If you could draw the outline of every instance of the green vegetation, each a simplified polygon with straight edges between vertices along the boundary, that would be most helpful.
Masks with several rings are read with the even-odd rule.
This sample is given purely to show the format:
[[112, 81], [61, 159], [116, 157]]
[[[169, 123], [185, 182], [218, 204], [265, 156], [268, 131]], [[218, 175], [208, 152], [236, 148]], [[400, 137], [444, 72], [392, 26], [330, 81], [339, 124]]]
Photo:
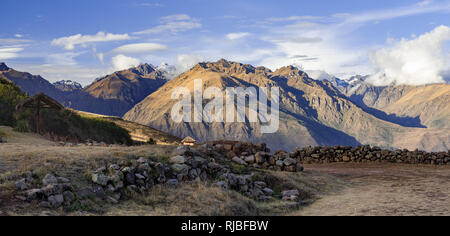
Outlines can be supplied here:
[[[54, 110], [48, 110], [46, 109], [41, 111], [41, 133], [46, 135], [55, 140], [61, 140], [77, 142], [83, 142], [89, 139], [110, 144], [118, 143], [121, 144], [131, 145], [132, 143], [131, 137], [127, 130], [126, 130], [112, 122], [99, 118], [92, 118], [82, 117], [74, 112], [69, 110], [64, 110], [60, 111]], [[26, 110], [17, 114], [17, 125], [15, 128], [16, 131], [25, 132], [36, 132], [36, 122], [34, 113], [30, 110]]]
[[27, 95], [21, 91], [19, 87], [5, 79], [0, 77], [0, 125], [12, 126], [16, 125], [16, 120], [14, 116], [15, 107], [19, 102], [27, 97]]
[[[121, 144], [132, 145], [131, 137], [128, 131], [112, 122], [106, 120], [102, 118], [94, 118], [82, 117], [74, 112], [69, 110], [65, 110], [59, 111], [55, 110], [43, 109], [41, 112], [41, 133], [54, 140], [59, 140], [79, 142], [83, 142], [89, 139], [110, 144]], [[35, 111], [32, 109], [28, 109], [18, 112], [15, 109], [16, 105], [21, 101], [27, 98], [27, 95], [20, 90], [21, 89], [6, 79], [0, 78], [0, 125], [2, 125], [14, 127], [15, 131], [24, 132], [36, 132], [36, 126]]]

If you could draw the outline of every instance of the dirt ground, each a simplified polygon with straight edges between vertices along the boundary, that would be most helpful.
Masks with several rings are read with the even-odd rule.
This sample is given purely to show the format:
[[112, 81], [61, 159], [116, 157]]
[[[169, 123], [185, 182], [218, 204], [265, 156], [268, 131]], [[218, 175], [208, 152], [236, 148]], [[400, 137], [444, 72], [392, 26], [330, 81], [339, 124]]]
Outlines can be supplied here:
[[315, 165], [306, 165], [305, 167], [308, 172], [318, 172], [322, 174], [326, 174], [340, 179], [341, 186], [332, 191], [321, 194], [316, 202], [298, 211], [291, 214], [294, 215], [362, 215], [366, 216], [391, 215], [400, 216], [431, 215], [436, 216], [443, 215], [450, 216], [450, 166], [423, 166], [392, 164], [365, 164], [337, 164]]

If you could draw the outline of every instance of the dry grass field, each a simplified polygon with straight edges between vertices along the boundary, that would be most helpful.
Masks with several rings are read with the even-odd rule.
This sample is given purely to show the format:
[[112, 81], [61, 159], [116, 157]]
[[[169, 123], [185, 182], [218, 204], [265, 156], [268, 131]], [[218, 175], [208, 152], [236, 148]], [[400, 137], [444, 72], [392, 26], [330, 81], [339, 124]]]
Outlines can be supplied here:
[[429, 216], [450, 215], [450, 166], [409, 165], [389, 164], [348, 164], [309, 165], [305, 167], [308, 171], [321, 173], [330, 175], [340, 179], [345, 183], [338, 191], [327, 192], [323, 195], [313, 204], [301, 210], [289, 214], [296, 215], [340, 215], [399, 216], [413, 216], [420, 215]]

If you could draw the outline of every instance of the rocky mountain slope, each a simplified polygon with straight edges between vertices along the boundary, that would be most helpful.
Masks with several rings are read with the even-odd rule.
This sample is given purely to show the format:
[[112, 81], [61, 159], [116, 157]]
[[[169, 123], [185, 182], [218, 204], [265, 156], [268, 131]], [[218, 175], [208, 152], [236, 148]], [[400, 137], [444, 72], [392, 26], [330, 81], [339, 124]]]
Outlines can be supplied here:
[[64, 96], [62, 91], [58, 89], [52, 84], [48, 81], [38, 75], [33, 75], [29, 73], [17, 71], [13, 69], [8, 67], [5, 63], [0, 63], [0, 75], [7, 79], [11, 81], [18, 86], [25, 92], [31, 96], [36, 94], [40, 92], [43, 92], [48, 95], [60, 101], [63, 100]]
[[97, 80], [93, 83], [82, 90], [71, 94], [66, 100], [66, 104], [73, 109], [106, 115], [121, 116], [124, 114], [136, 104], [165, 84], [167, 80], [162, 72], [154, 69], [151, 65], [144, 64], [137, 67], [113, 73]]
[[56, 88], [64, 92], [72, 92], [77, 91], [83, 89], [82, 85], [74, 81], [68, 80], [61, 80], [63, 81], [58, 81], [52, 84], [56, 87], [54, 88]]
[[67, 107], [83, 111], [96, 113], [105, 115], [120, 116], [124, 114], [136, 104], [165, 84], [167, 80], [164, 73], [147, 64], [114, 73], [98, 79], [88, 86], [83, 89], [79, 83], [71, 81], [60, 81], [52, 84], [40, 76], [36, 76], [26, 72], [20, 72], [10, 68], [3, 63], [0, 63], [0, 75], [11, 81], [17, 85], [25, 92], [31, 95], [42, 92], [57, 100]]
[[371, 108], [377, 109], [383, 111], [389, 116], [396, 117], [399, 122], [403, 122], [412, 126], [420, 127], [439, 128], [450, 128], [450, 84], [434, 84], [419, 86], [387, 86], [379, 87], [368, 84], [360, 84], [359, 86], [345, 91], [348, 97], [357, 104]]
[[[291, 150], [295, 148], [310, 145], [329, 145], [344, 144], [348, 145], [367, 144], [377, 145], [390, 148], [419, 148], [427, 150], [446, 150], [450, 143], [449, 134], [440, 131], [405, 127], [373, 116], [351, 101], [329, 82], [313, 80], [307, 74], [292, 66], [281, 68], [274, 72], [264, 67], [255, 67], [234, 62], [223, 60], [213, 63], [200, 63], [189, 71], [177, 77], [146, 98], [123, 116], [128, 120], [151, 126], [179, 137], [191, 136], [201, 141], [225, 139], [258, 142], [266, 142], [273, 149], [282, 149]], [[174, 123], [170, 115], [172, 107], [178, 100], [169, 100], [173, 89], [177, 87], [187, 87], [192, 93], [195, 79], [202, 79], [204, 87], [216, 86], [224, 91], [226, 87], [269, 87], [276, 86], [280, 87], [280, 127], [277, 133], [271, 134], [260, 134], [261, 122], [254, 123], [248, 122], [248, 112], [245, 117], [247, 122], [239, 123], [216, 122], [210, 123]]]

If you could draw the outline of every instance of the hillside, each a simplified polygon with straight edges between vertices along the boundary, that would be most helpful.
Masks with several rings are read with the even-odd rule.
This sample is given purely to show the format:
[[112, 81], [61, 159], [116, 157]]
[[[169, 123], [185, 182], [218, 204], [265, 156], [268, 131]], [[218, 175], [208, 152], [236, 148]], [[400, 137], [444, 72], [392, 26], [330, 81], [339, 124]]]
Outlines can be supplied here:
[[[282, 149], [291, 150], [297, 147], [312, 145], [336, 145], [343, 144], [348, 145], [369, 144], [392, 148], [422, 148], [428, 150], [446, 150], [450, 143], [450, 136], [437, 130], [430, 130], [404, 127], [376, 117], [366, 112], [348, 99], [328, 82], [313, 80], [305, 73], [292, 66], [281, 68], [274, 72], [264, 67], [256, 68], [249, 65], [223, 60], [213, 63], [200, 63], [189, 71], [177, 77], [146, 98], [127, 113], [124, 119], [147, 125], [179, 137], [192, 136], [201, 141], [226, 139], [257, 142], [266, 142], [273, 149]], [[273, 134], [260, 134], [261, 122], [255, 123], [246, 122], [242, 123], [174, 123], [170, 116], [171, 110], [177, 100], [168, 100], [174, 88], [179, 87], [187, 87], [192, 93], [194, 79], [202, 79], [204, 87], [215, 86], [224, 91], [226, 87], [259, 87], [276, 86], [280, 87], [280, 127], [278, 132]], [[432, 132], [434, 140], [428, 139]]]
[[450, 128], [450, 84], [434, 84], [419, 86], [387, 86], [379, 87], [368, 84], [361, 84], [360, 86], [346, 91], [346, 95], [353, 101], [358, 104], [383, 111], [388, 115], [392, 115], [396, 116], [400, 119], [409, 120], [413, 125], [438, 129], [443, 128], [447, 129]]
[[73, 109], [96, 113], [105, 115], [120, 116], [124, 114], [136, 104], [165, 84], [167, 80], [164, 72], [157, 70], [152, 66], [148, 64], [143, 64], [137, 67], [117, 72], [98, 79], [88, 86], [83, 89], [79, 83], [71, 81], [59, 81], [52, 84], [40, 76], [36, 76], [26, 72], [20, 72], [10, 68], [3, 63], [0, 63], [0, 75], [13, 82], [29, 95], [33, 95], [42, 92], [58, 101], [65, 106]]
[[136, 123], [124, 120], [118, 117], [100, 115], [96, 114], [79, 111], [74, 111], [83, 117], [94, 118], [100, 118], [112, 122], [121, 127], [127, 130], [130, 134], [133, 141], [140, 142], [147, 142], [152, 139], [158, 144], [164, 145], [165, 144], [171, 144], [180, 143], [181, 139], [158, 130], [152, 128], [148, 126], [141, 125]]
[[47, 95], [59, 101], [62, 101], [64, 97], [64, 93], [58, 89], [52, 84], [48, 81], [38, 75], [33, 75], [29, 73], [17, 71], [13, 69], [8, 67], [5, 63], [0, 63], [0, 75], [9, 80], [15, 84], [25, 92], [31, 96], [36, 94], [40, 92], [44, 92]]
[[90, 85], [85, 88], [81, 91], [71, 94], [66, 100], [66, 104], [73, 109], [101, 114], [105, 115], [120, 116], [124, 114], [136, 104], [165, 84], [166, 80], [162, 72], [156, 70], [150, 65], [144, 64], [135, 68], [131, 68], [127, 70], [119, 71], [105, 77], [98, 79]]

